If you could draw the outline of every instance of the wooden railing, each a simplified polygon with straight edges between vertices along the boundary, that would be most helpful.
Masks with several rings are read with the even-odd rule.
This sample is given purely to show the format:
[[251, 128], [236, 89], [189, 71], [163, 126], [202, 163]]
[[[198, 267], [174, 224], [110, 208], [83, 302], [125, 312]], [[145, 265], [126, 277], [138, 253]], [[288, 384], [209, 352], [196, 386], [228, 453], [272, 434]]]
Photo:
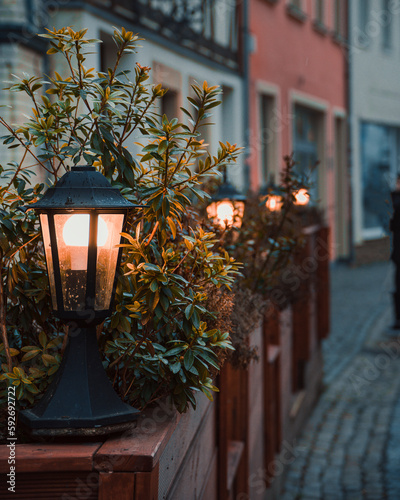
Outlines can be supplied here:
[[[267, 488], [276, 485], [285, 463], [290, 463], [295, 439], [318, 396], [322, 380], [322, 368], [320, 342], [329, 332], [329, 271], [328, 228], [314, 227], [306, 231], [307, 243], [298, 261], [308, 278], [301, 283], [301, 296], [298, 301], [282, 311], [273, 308], [262, 323], [251, 333], [250, 344], [258, 346], [259, 361], [252, 363], [248, 369], [234, 369], [226, 362], [217, 381], [221, 391], [212, 404], [203, 395], [199, 395], [197, 409], [180, 416], [165, 405], [148, 409], [141, 415], [135, 428], [121, 436], [111, 437], [104, 442], [56, 444], [17, 444], [16, 459], [16, 493], [8, 497], [6, 488], [9, 450], [5, 445], [0, 446], [0, 498], [55, 500], [74, 500], [80, 498], [92, 500], [165, 500], [187, 499], [210, 500], [229, 500], [233, 498], [263, 499]], [[280, 462], [279, 453], [284, 451], [284, 460]], [[303, 381], [300, 388], [297, 376]], [[297, 377], [291, 372], [296, 369]]]

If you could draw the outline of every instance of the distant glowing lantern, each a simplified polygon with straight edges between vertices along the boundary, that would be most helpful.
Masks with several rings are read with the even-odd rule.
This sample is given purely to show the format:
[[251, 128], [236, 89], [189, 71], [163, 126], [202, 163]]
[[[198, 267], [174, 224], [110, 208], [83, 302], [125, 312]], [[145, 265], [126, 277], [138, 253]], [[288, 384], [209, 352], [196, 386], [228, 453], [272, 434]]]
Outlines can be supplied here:
[[274, 195], [269, 195], [266, 201], [266, 208], [272, 212], [279, 211], [281, 210], [282, 203], [282, 200], [280, 196]]
[[233, 185], [227, 181], [226, 170], [224, 172], [224, 181], [219, 187], [216, 193], [212, 197], [212, 201], [207, 208], [207, 214], [209, 218], [224, 229], [231, 227], [241, 228], [244, 213], [245, 203], [245, 196], [237, 191]]
[[299, 206], [307, 206], [310, 200], [310, 196], [307, 190], [303, 188], [301, 188], [294, 194], [295, 198], [295, 204]]
[[128, 211], [137, 207], [123, 197], [118, 189], [114, 188], [103, 175], [90, 166], [76, 166], [63, 176], [56, 185], [48, 189], [40, 201], [30, 206], [39, 214], [48, 273], [52, 305], [54, 314], [69, 325], [69, 339], [61, 365], [50, 388], [34, 408], [21, 412], [21, 422], [30, 428], [34, 434], [46, 435], [87, 433], [87, 428], [96, 428], [99, 434], [106, 433], [104, 429], [109, 426], [123, 426], [137, 418], [139, 411], [122, 402], [115, 392], [104, 370], [98, 351], [95, 327], [111, 314], [121, 253], [120, 242]]
[[273, 176], [271, 176], [270, 182], [261, 189], [259, 193], [260, 197], [264, 200], [265, 198], [265, 205], [268, 210], [272, 212], [277, 212], [281, 210], [282, 206], [282, 196], [279, 194], [277, 194], [279, 189], [273, 182]]

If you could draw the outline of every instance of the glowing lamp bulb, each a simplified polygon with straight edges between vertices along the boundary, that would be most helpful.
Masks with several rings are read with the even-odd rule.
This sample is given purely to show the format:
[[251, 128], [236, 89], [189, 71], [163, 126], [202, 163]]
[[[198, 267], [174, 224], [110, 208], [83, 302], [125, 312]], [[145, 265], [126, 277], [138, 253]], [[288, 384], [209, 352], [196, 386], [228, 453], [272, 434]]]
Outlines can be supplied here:
[[268, 196], [268, 197], [266, 201], [266, 208], [272, 212], [277, 211], [279, 211], [281, 207], [281, 203], [280, 196], [272, 195]]
[[234, 216], [234, 208], [231, 202], [227, 201], [226, 201], [219, 204], [218, 203], [217, 210], [217, 219], [219, 220], [220, 224], [223, 223], [223, 224], [232, 225]]
[[[71, 270], [74, 271], [83, 270], [87, 269], [87, 261], [89, 241], [90, 214], [73, 214], [65, 223], [63, 230], [63, 236], [64, 242], [67, 247], [75, 247], [71, 252]], [[108, 230], [107, 225], [103, 218], [100, 216], [98, 217], [97, 246], [102, 247], [105, 245], [108, 238]]]
[[[63, 229], [63, 236], [64, 242], [67, 246], [88, 247], [89, 243], [89, 236], [90, 214], [74, 214], [66, 222]], [[101, 247], [105, 245], [108, 238], [108, 230], [107, 225], [103, 218], [99, 215], [98, 220], [97, 246]]]
[[295, 193], [295, 197], [296, 201], [295, 202], [297, 205], [304, 206], [308, 204], [309, 202], [309, 195], [306, 189], [302, 188]]

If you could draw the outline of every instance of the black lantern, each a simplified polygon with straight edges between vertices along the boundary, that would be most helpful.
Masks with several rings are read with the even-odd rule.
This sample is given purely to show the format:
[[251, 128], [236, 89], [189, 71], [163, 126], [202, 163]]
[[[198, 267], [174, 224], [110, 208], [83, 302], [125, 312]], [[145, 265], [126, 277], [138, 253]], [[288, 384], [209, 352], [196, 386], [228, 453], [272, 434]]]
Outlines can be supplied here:
[[48, 272], [53, 312], [59, 318], [69, 324], [69, 335], [68, 344], [60, 367], [46, 393], [33, 409], [21, 412], [21, 422], [27, 425], [36, 434], [73, 434], [88, 433], [86, 428], [97, 428], [100, 434], [110, 426], [125, 424], [137, 418], [139, 411], [122, 402], [115, 392], [103, 368], [99, 354], [96, 337], [96, 326], [111, 314], [122, 248], [118, 248], [128, 212], [134, 205], [125, 199], [117, 189], [113, 187], [103, 175], [90, 166], [74, 167], [62, 177], [54, 187], [49, 188], [41, 200], [29, 207], [35, 209], [39, 214]]
[[211, 203], [208, 205], [207, 210], [208, 217], [223, 228], [232, 227], [240, 228], [241, 227], [244, 211], [246, 198], [242, 193], [238, 192], [234, 186], [227, 180], [227, 173], [225, 167], [223, 174], [223, 182], [219, 187], [217, 191], [213, 194]]
[[261, 188], [259, 192], [259, 196], [264, 200], [265, 198], [265, 205], [267, 209], [271, 212], [279, 212], [282, 207], [282, 197], [279, 191], [279, 187], [275, 185], [273, 175], [271, 175], [269, 183], [265, 185]]

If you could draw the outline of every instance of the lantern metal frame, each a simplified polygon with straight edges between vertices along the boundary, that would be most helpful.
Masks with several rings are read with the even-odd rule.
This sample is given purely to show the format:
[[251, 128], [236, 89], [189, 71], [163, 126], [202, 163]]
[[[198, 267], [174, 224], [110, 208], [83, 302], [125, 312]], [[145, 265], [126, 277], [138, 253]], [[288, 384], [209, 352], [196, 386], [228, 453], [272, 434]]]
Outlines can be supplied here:
[[219, 186], [215, 193], [211, 197], [211, 201], [214, 202], [226, 201], [230, 201], [234, 203], [235, 201], [240, 202], [246, 202], [246, 196], [242, 193], [237, 190], [229, 181], [227, 177], [227, 171], [225, 166], [223, 173], [223, 182]]
[[[124, 216], [122, 230], [125, 226], [128, 213], [131, 209], [139, 207], [125, 199], [117, 188], [112, 187], [108, 180], [92, 166], [76, 166], [64, 175], [55, 186], [49, 188], [40, 201], [27, 207], [35, 209], [38, 214], [47, 214], [54, 279], [54, 290], [49, 276], [50, 291], [57, 296], [52, 301], [54, 314], [69, 325], [69, 338], [62, 362], [50, 386], [35, 407], [20, 413], [20, 422], [30, 430], [31, 434], [44, 436], [106, 434], [130, 426], [132, 421], [137, 419], [139, 411], [122, 401], [115, 391], [104, 370], [97, 345], [96, 328], [112, 311], [119, 268], [121, 260], [122, 248], [118, 250], [109, 305], [107, 309], [95, 310], [97, 252], [98, 248], [97, 241], [98, 217], [102, 214], [120, 214]], [[66, 311], [63, 302], [62, 284], [54, 217], [58, 214], [89, 214], [90, 218], [86, 273], [85, 306], [84, 310]], [[52, 271], [47, 261], [48, 272]]]

